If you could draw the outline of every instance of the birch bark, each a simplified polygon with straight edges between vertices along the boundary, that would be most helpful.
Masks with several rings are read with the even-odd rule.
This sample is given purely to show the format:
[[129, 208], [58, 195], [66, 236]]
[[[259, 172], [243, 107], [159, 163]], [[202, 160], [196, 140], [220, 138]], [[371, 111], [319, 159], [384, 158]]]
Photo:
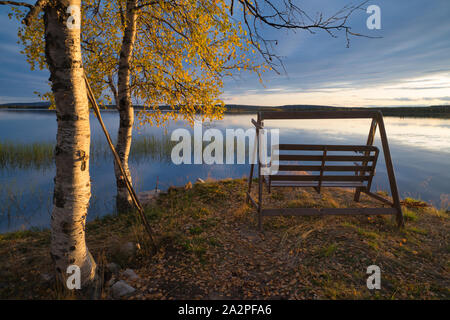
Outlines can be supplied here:
[[69, 6], [81, 7], [81, 0], [74, 0], [60, 1], [53, 0], [48, 3], [44, 10], [45, 34], [45, 51], [56, 105], [57, 127], [57, 141], [55, 149], [56, 175], [54, 181], [54, 188], [53, 207], [51, 219], [51, 254], [56, 266], [57, 275], [63, 280], [67, 277], [66, 270], [69, 265], [77, 265], [81, 271], [81, 283], [82, 289], [91, 286], [96, 276], [96, 264], [86, 245], [85, 236], [85, 225], [91, 192], [89, 168], [90, 137], [89, 110], [86, 87], [83, 77], [83, 69], [80, 42], [80, 28], [73, 25], [69, 28], [67, 22], [71, 16], [76, 19], [77, 17], [67, 12]]
[[[134, 122], [134, 109], [132, 105], [130, 77], [131, 71], [131, 62], [136, 34], [136, 26], [137, 14], [135, 8], [137, 4], [137, 0], [128, 0], [126, 4], [126, 24], [124, 32], [119, 61], [118, 82], [118, 101], [120, 120], [116, 149], [118, 153], [124, 169], [130, 182], [132, 181], [129, 169], [128, 162], [132, 138], [132, 130]], [[133, 208], [132, 200], [126, 187], [125, 178], [115, 163], [115, 170], [117, 190], [116, 203], [118, 212], [126, 212]]]

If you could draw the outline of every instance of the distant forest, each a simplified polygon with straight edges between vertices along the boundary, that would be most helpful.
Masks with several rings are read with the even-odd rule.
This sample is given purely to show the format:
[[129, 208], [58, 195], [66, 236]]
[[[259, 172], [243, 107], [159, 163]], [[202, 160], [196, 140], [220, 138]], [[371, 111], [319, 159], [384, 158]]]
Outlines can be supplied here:
[[[237, 105], [231, 104], [226, 106], [226, 113], [236, 114], [241, 113], [247, 114], [262, 111], [303, 111], [320, 110], [324, 111], [341, 110], [380, 110], [384, 116], [415, 117], [429, 117], [450, 118], [450, 105], [415, 107], [372, 107], [368, 108], [360, 107], [338, 107], [314, 105], [288, 105], [271, 107], [267, 106]], [[17, 103], [1, 104], [0, 109], [32, 109], [41, 110], [50, 108], [50, 104], [46, 102], [37, 102], [35, 103]], [[171, 107], [161, 105], [160, 110], [167, 110]], [[107, 109], [115, 110], [115, 106], [108, 104]], [[136, 109], [142, 109], [144, 106], [135, 106]]]

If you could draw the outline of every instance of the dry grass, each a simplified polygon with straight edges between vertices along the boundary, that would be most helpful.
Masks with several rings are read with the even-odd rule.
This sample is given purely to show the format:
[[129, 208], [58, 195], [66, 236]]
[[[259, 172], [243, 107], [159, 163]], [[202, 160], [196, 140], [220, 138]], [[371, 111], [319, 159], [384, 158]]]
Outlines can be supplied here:
[[[400, 231], [396, 228], [394, 218], [382, 216], [370, 217], [277, 217], [264, 219], [264, 233], [256, 231], [255, 210], [245, 203], [246, 180], [229, 180], [194, 185], [192, 189], [176, 188], [166, 195], [162, 195], [157, 203], [147, 209], [147, 214], [158, 236], [160, 251], [151, 257], [145, 245], [145, 236], [141, 227], [132, 215], [123, 215], [105, 218], [88, 224], [87, 230], [89, 247], [95, 256], [103, 255], [105, 260], [117, 262], [123, 267], [134, 268], [141, 280], [132, 284], [138, 289], [133, 299], [324, 299], [449, 299], [449, 214], [429, 207], [408, 207], [406, 228]], [[48, 255], [49, 233], [44, 231], [0, 236], [0, 298], [55, 298], [54, 289], [41, 284], [37, 275], [42, 269], [50, 273], [51, 264]], [[299, 206], [312, 207], [339, 207], [379, 205], [363, 195], [360, 204], [353, 203], [353, 193], [343, 189], [327, 189], [320, 195], [309, 189], [279, 189], [264, 197], [271, 207]], [[366, 286], [366, 268], [373, 264], [380, 266], [382, 273], [381, 290], [368, 290]], [[126, 240], [140, 243], [141, 249], [134, 258], [125, 258], [117, 254], [117, 247]]]

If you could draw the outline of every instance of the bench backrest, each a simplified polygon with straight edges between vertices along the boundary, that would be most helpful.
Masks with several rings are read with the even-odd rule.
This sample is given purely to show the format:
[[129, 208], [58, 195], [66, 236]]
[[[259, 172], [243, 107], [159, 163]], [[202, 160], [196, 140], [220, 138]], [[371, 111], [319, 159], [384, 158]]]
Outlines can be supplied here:
[[[295, 144], [280, 144], [272, 148], [279, 151], [278, 174], [269, 176], [270, 181], [296, 182], [295, 185], [299, 185], [299, 182], [317, 182], [311, 185], [321, 186], [323, 182], [327, 182], [326, 185], [331, 186], [336, 182], [336, 186], [342, 185], [353, 185], [348, 182], [356, 182], [355, 186], [365, 183], [370, 186], [374, 173], [379, 151], [377, 147], [365, 145], [317, 145]], [[306, 171], [312, 174], [300, 174]]]

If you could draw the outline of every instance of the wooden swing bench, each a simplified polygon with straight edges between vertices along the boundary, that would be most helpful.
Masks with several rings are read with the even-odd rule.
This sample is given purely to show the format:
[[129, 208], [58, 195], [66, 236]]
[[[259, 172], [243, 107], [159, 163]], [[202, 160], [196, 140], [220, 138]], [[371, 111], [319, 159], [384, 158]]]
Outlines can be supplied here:
[[[257, 120], [251, 120], [256, 128], [256, 144], [258, 172], [258, 202], [255, 201], [251, 195], [254, 166], [252, 163], [250, 171], [247, 198], [258, 210], [258, 228], [262, 229], [262, 220], [264, 216], [291, 215], [297, 216], [310, 215], [378, 215], [385, 214], [396, 215], [397, 223], [399, 227], [403, 226], [403, 218], [396, 181], [381, 111], [303, 111], [301, 112], [259, 112]], [[319, 145], [297, 144], [280, 144], [272, 147], [272, 160], [274, 152], [278, 152], [277, 170], [275, 174], [262, 174], [262, 169], [270, 167], [272, 163], [266, 165], [262, 163], [260, 154], [261, 150], [261, 132], [264, 128], [264, 120], [303, 119], [356, 119], [358, 118], [371, 118], [372, 121], [366, 145]], [[263, 183], [267, 186], [269, 194], [273, 187], [312, 187], [320, 194], [322, 187], [342, 187], [355, 189], [354, 201], [358, 202], [361, 192], [390, 206], [379, 208], [297, 208], [263, 209]], [[377, 125], [379, 128], [383, 150], [393, 202], [370, 191], [372, 182], [379, 153], [379, 149], [373, 145]], [[304, 174], [309, 172], [314, 174]]]

